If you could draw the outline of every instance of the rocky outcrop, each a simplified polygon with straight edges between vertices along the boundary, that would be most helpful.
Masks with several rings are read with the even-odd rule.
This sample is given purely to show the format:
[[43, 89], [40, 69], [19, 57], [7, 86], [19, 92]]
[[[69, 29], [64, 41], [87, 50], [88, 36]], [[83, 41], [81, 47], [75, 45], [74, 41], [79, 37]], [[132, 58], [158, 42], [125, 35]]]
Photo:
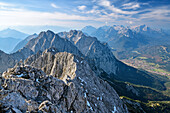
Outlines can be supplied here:
[[84, 35], [81, 31], [71, 30], [72, 31], [68, 32], [59, 33], [60, 36], [67, 39], [73, 43], [74, 44], [75, 44], [78, 49], [90, 60], [90, 65], [93, 61], [97, 68], [100, 68], [106, 72], [106, 73], [111, 74], [116, 74], [116, 70], [117, 66], [115, 65], [116, 59], [112, 53], [110, 49], [107, 44], [108, 43], [101, 43], [101, 42], [97, 40], [97, 38]]
[[9, 68], [12, 68], [17, 62], [10, 56], [12, 55], [7, 54], [0, 50], [0, 72], [2, 72]]
[[[111, 86], [96, 76], [92, 70], [91, 70], [89, 65], [81, 58], [69, 53], [63, 52], [65, 53], [56, 53], [54, 59], [54, 64], [53, 71], [51, 71], [51, 75], [47, 75], [39, 69], [33, 68], [30, 66], [24, 66], [24, 64], [19, 64], [14, 67], [3, 73], [0, 94], [0, 107], [1, 111], [6, 112], [14, 111], [17, 112], [45, 112], [43, 113], [54, 112], [58, 113], [67, 112], [73, 112], [77, 113], [86, 112], [97, 112], [95, 113], [102, 112], [100, 113], [113, 112], [124, 113], [128, 112], [126, 105], [124, 105], [117, 94]], [[62, 68], [62, 73], [60, 70], [60, 65]], [[61, 74], [61, 76], [56, 76], [57, 74]]]
[[41, 32], [37, 38], [30, 40], [26, 46], [25, 47], [30, 49], [35, 53], [37, 53], [39, 51], [43, 51], [49, 48], [53, 47], [57, 49], [58, 51], [62, 52], [66, 51], [67, 52], [72, 53], [79, 56], [82, 56], [82, 54], [72, 43], [65, 39], [61, 38], [56, 34], [53, 32], [49, 30], [46, 32]]

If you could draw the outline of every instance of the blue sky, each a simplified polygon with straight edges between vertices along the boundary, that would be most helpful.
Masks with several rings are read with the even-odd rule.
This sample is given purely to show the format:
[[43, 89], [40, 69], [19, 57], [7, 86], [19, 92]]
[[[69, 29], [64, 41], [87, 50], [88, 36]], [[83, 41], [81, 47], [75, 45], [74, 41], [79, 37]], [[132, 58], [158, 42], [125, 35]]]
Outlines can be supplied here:
[[98, 27], [104, 25], [132, 25], [146, 24], [152, 27], [157, 27], [166, 28], [170, 29], [170, 0], [0, 0], [0, 27], [21, 26], [46, 26], [44, 25], [53, 26], [59, 26], [72, 28], [79, 29], [87, 25], [92, 25]]

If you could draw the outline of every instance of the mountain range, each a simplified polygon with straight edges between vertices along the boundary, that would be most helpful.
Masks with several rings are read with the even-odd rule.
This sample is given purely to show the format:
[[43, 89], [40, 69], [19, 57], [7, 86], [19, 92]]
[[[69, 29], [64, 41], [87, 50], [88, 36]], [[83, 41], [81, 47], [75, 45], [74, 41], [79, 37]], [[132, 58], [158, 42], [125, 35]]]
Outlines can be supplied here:
[[7, 53], [11, 53], [16, 45], [22, 40], [26, 38], [26, 37], [29, 35], [16, 30], [8, 28], [9, 29], [5, 29], [1, 31], [0, 32], [0, 50], [1, 50]]
[[[169, 80], [165, 77], [156, 76], [150, 73], [136, 69], [125, 64], [120, 61], [113, 55], [112, 50], [107, 43], [101, 42], [95, 37], [88, 36], [81, 31], [73, 30], [66, 32], [61, 32], [57, 34], [49, 30], [41, 32], [39, 35], [34, 34], [25, 39], [17, 48], [15, 53], [7, 54], [0, 50], [0, 72], [6, 71], [2, 75], [0, 89], [6, 89], [2, 91], [3, 94], [0, 100], [1, 110], [5, 112], [10, 111], [19, 111], [23, 112], [27, 111], [38, 112], [42, 111], [51, 112], [99, 112], [97, 111], [106, 112], [121, 112], [126, 113], [129, 109], [119, 97], [118, 94], [122, 96], [126, 96], [133, 99], [137, 99], [142, 101], [147, 102], [147, 97], [145, 97], [154, 94], [154, 98], [148, 98], [150, 100], [169, 100], [170, 98], [162, 93], [160, 92], [167, 90], [164, 84]], [[121, 34], [120, 38], [130, 36], [134, 36], [134, 31], [127, 28], [122, 29], [122, 26], [117, 26], [115, 32], [117, 34]], [[107, 26], [104, 26], [101, 31], [103, 30], [103, 37], [108, 30], [112, 31], [114, 29]], [[148, 109], [144, 109], [138, 102], [138, 106], [142, 111]], [[136, 102], [131, 106], [135, 108]], [[19, 101], [23, 103], [13, 104]], [[118, 32], [118, 30], [122, 30], [122, 32]], [[131, 100], [127, 100], [129, 104]]]
[[[97, 29], [91, 26], [87, 26], [82, 29], [82, 31], [91, 36], [97, 37], [100, 41], [105, 42], [111, 47], [112, 51], [116, 57], [117, 58], [127, 64], [135, 67], [136, 68], [143, 69], [153, 73], [164, 75], [170, 75], [169, 65], [169, 61], [170, 61], [168, 49], [170, 44], [170, 36], [166, 30], [161, 29], [157, 29], [151, 28], [146, 25], [142, 25], [125, 27], [121, 25], [114, 25], [112, 26], [104, 26], [97, 28]], [[91, 30], [92, 32], [87, 32]]]
[[[89, 27], [89, 26], [82, 29], [82, 31], [92, 36], [96, 37], [101, 41], [107, 42], [112, 49], [118, 51], [124, 51], [133, 50], [142, 47], [146, 46], [166, 44], [170, 44], [170, 40], [169, 38], [170, 36], [167, 34], [162, 30], [153, 29], [145, 25], [133, 26], [129, 27], [125, 27], [121, 25], [114, 25], [112, 26], [103, 26], [96, 29], [97, 28], [91, 27], [93, 26]], [[92, 28], [95, 29], [93, 32], [89, 32]], [[89, 29], [89, 30], [87, 29], [88, 27]]]
[[13, 29], [8, 28], [6, 29], [5, 29], [1, 31], [0, 32], [0, 37], [3, 38], [12, 37], [18, 39], [24, 39], [29, 35], [24, 33]]
[[21, 49], [32, 39], [37, 37], [38, 35], [36, 33], [27, 37], [23, 40], [18, 43], [15, 47], [14, 49], [13, 47], [13, 50], [9, 52], [13, 53], [19, 50], [20, 49]]
[[1, 50], [7, 53], [10, 53], [17, 44], [18, 43], [22, 40], [20, 39], [13, 38], [7, 37], [9, 38], [0, 38], [0, 50]]

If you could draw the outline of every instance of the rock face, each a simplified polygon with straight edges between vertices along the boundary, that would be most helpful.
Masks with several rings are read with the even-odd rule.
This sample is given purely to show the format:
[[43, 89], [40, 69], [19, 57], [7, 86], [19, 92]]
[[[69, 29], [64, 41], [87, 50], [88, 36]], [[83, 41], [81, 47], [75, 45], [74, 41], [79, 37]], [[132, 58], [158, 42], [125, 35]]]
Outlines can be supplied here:
[[93, 61], [98, 68], [100, 68], [106, 72], [106, 73], [111, 74], [111, 73], [116, 74], [116, 68], [117, 68], [115, 64], [116, 60], [116, 59], [113, 55], [110, 49], [106, 43], [101, 43], [101, 42], [97, 40], [97, 38], [84, 35], [81, 31], [71, 30], [72, 31], [68, 32], [59, 33], [60, 36], [67, 39], [73, 43], [74, 44], [75, 44], [78, 49], [89, 59], [93, 60]]
[[7, 54], [0, 50], [0, 72], [2, 72], [9, 68], [10, 67], [12, 66], [10, 65], [14, 66], [17, 62], [8, 54]]
[[43, 51], [49, 48], [53, 47], [57, 48], [58, 51], [62, 52], [66, 51], [67, 52], [72, 53], [76, 55], [82, 56], [82, 54], [72, 43], [65, 39], [61, 38], [56, 34], [54, 34], [54, 32], [48, 30], [47, 32], [41, 32], [37, 38], [30, 40], [26, 46], [25, 47], [30, 49], [35, 53], [37, 53], [39, 51]]
[[[97, 112], [106, 113], [112, 112], [115, 113], [124, 113], [128, 112], [127, 108], [119, 98], [119, 97], [113, 88], [106, 82], [97, 77], [90, 67], [86, 61], [79, 57], [70, 53], [64, 52], [55, 53], [53, 48], [46, 51], [41, 55], [37, 56], [36, 61], [28, 60], [24, 62], [27, 64], [29, 63], [35, 67], [41, 68], [48, 73], [48, 72], [52, 75], [47, 75], [39, 69], [34, 68], [30, 66], [25, 65], [21, 63], [10, 69], [2, 74], [1, 82], [0, 99], [0, 107], [1, 111], [6, 112], [12, 112], [14, 111], [19, 113], [28, 111], [29, 112], [42, 112], [46, 113], [53, 112], [59, 113], [72, 112], [78, 113], [87, 112], [92, 113], [90, 112], [99, 113]], [[48, 67], [53, 69], [45, 69]], [[43, 62], [38, 62], [41, 60]], [[46, 66], [49, 64], [50, 66]]]

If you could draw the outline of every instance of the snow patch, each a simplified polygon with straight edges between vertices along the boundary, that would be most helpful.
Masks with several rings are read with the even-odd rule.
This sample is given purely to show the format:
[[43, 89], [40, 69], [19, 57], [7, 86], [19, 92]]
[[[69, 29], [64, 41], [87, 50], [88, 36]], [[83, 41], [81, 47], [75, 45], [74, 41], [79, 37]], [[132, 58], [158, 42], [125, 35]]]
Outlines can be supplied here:
[[52, 51], [55, 52], [55, 51], [52, 47]]
[[87, 96], [85, 92], [84, 95], [85, 99]]
[[100, 100], [102, 100], [102, 96], [101, 95]]
[[21, 75], [16, 75], [17, 77], [21, 77], [25, 75], [23, 74], [19, 74]]
[[40, 83], [38, 78], [37, 77], [36, 82]]
[[79, 60], [76, 59], [76, 62], [79, 63]]
[[114, 106], [114, 111], [112, 111], [112, 113], [116, 113], [117, 111], [116, 106]]
[[88, 84], [80, 77], [77, 78], [83, 83]]
[[88, 100], [87, 101], [87, 106], [90, 107], [91, 110], [93, 110], [93, 109], [90, 104]]

